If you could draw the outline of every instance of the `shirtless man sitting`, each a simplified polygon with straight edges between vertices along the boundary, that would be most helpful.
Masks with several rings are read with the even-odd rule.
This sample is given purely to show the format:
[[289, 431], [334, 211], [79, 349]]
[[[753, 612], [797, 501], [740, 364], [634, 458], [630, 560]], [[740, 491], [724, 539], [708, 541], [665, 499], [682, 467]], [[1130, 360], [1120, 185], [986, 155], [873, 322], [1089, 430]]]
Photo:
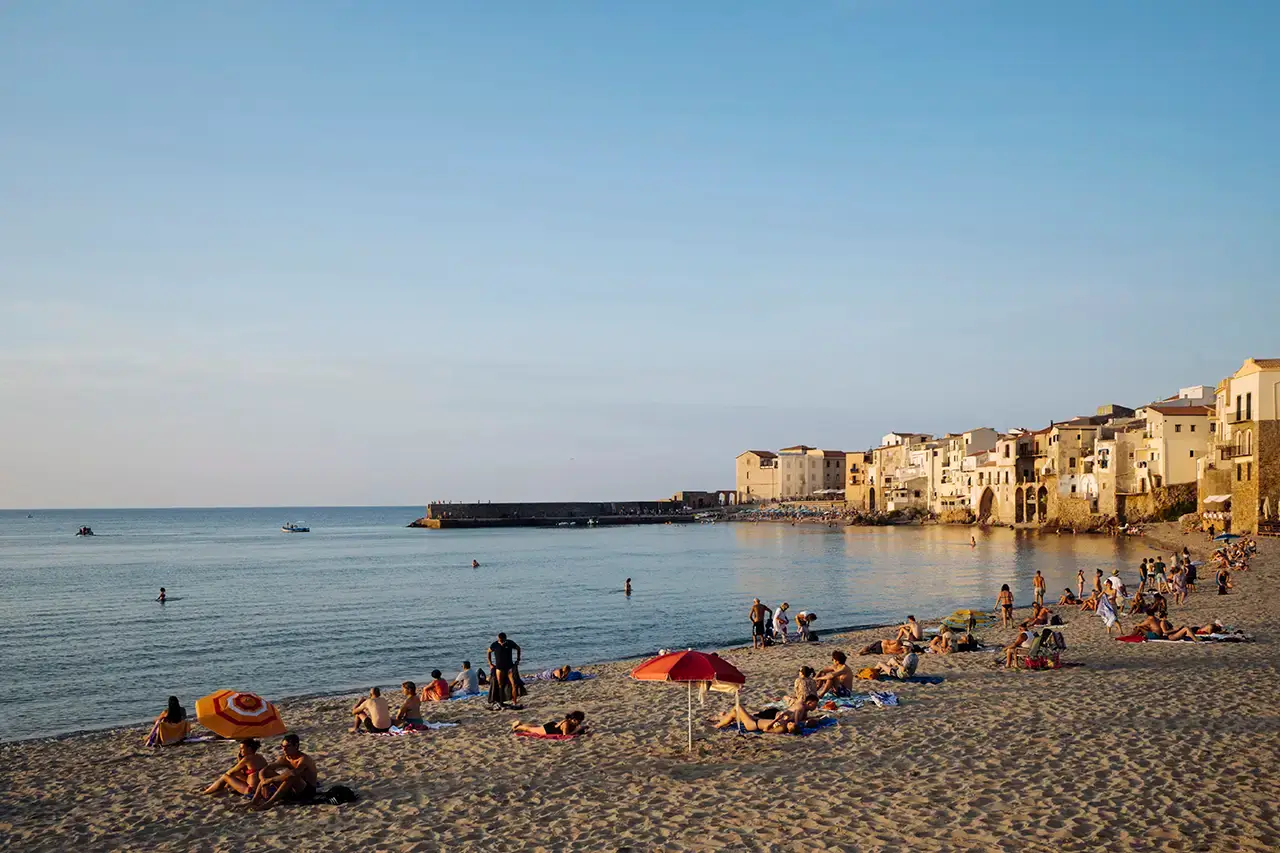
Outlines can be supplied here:
[[369, 732], [378, 733], [383, 733], [389, 730], [392, 724], [392, 719], [387, 701], [382, 697], [379, 687], [370, 688], [369, 696], [353, 707], [352, 714], [355, 719], [351, 732], [356, 733], [360, 731], [362, 726]]
[[1032, 615], [1019, 626], [1025, 630], [1033, 627], [1048, 624], [1051, 614], [1047, 608], [1038, 603], [1033, 603], [1033, 608]]
[[1016, 668], [1017, 657], [1019, 652], [1028, 649], [1032, 640], [1031, 635], [1025, 630], [1021, 630], [1011, 643], [1003, 649], [1005, 656], [1005, 668], [1012, 669]]
[[858, 655], [877, 655], [881, 654], [892, 655], [901, 655], [913, 650], [912, 644], [895, 639], [886, 639], [884, 640], [876, 640], [859, 650]]
[[919, 641], [923, 639], [923, 632], [914, 615], [909, 615], [906, 622], [898, 627], [895, 639], [901, 641]]
[[290, 733], [283, 738], [281, 745], [281, 757], [261, 770], [259, 774], [259, 782], [250, 807], [255, 810], [264, 810], [280, 802], [305, 802], [311, 799], [317, 791], [318, 775], [314, 760], [301, 751], [298, 735]]
[[809, 713], [817, 709], [818, 695], [810, 694], [802, 701], [793, 701], [786, 710], [778, 712], [767, 711], [751, 714], [741, 707], [736, 705], [719, 718], [715, 725], [716, 729], [723, 729], [739, 723], [745, 731], [767, 733], [801, 733], [810, 722]]
[[839, 696], [847, 696], [851, 694], [854, 675], [851, 669], [846, 662], [846, 654], [836, 649], [832, 654], [833, 665], [825, 668], [817, 674], [817, 695], [821, 696], [829, 692]]

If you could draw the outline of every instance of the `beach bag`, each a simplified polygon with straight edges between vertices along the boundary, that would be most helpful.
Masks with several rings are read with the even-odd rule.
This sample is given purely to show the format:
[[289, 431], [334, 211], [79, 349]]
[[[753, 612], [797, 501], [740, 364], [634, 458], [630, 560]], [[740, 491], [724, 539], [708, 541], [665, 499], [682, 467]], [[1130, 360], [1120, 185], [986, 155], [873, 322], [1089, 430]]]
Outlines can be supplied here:
[[1060, 631], [1056, 631], [1052, 634], [1054, 645], [1058, 650], [1066, 650], [1067, 646], [1064, 635]]
[[328, 789], [324, 796], [325, 801], [334, 805], [340, 805], [356, 801], [358, 797], [354, 791], [348, 787], [343, 785], [336, 785]]
[[1060, 616], [1056, 614], [1050, 618], [1049, 624], [1057, 626], [1064, 624]]
[[859, 670], [856, 674], [856, 678], [866, 680], [876, 680], [878, 674], [876, 670], [870, 667]]

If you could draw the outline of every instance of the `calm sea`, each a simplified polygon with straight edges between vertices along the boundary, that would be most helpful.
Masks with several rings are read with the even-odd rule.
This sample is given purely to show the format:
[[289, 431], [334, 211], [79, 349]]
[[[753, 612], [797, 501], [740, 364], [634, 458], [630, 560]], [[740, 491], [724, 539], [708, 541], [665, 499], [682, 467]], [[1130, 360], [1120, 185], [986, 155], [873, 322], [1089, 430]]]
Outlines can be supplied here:
[[[819, 612], [818, 629], [885, 623], [912, 613], [935, 616], [966, 606], [990, 607], [1001, 583], [1010, 582], [1020, 603], [1030, 599], [1033, 572], [1044, 572], [1054, 599], [1082, 567], [1087, 573], [1123, 562], [1131, 576], [1142, 545], [1098, 537], [1044, 536], [995, 530], [970, 548], [968, 528], [834, 528], [745, 523], [657, 527], [432, 531], [405, 528], [422, 508], [110, 510], [0, 512], [0, 739], [9, 740], [140, 721], [158, 713], [171, 693], [191, 708], [196, 698], [221, 688], [252, 690], [273, 698], [424, 680], [435, 667], [451, 678], [463, 658], [481, 664], [495, 632], [504, 630], [523, 647], [527, 669], [642, 655], [663, 647], [712, 647], [743, 640], [748, 634], [747, 610], [753, 597]], [[286, 520], [310, 524], [310, 534], [282, 534]], [[162, 606], [153, 600], [162, 585], [175, 600]], [[91, 539], [73, 536], [81, 524], [95, 529]], [[634, 596], [620, 592], [626, 577], [633, 578]]]

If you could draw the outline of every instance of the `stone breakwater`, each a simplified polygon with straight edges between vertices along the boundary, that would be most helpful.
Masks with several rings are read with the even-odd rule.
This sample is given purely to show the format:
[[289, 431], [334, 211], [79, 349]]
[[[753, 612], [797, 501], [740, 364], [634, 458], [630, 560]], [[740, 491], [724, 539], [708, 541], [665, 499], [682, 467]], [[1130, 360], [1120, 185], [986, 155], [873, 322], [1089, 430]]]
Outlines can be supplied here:
[[521, 503], [428, 503], [426, 514], [407, 526], [420, 528], [453, 529], [506, 527], [597, 526], [678, 523], [694, 522], [694, 515], [671, 501], [628, 501], [624, 502], [543, 502]]

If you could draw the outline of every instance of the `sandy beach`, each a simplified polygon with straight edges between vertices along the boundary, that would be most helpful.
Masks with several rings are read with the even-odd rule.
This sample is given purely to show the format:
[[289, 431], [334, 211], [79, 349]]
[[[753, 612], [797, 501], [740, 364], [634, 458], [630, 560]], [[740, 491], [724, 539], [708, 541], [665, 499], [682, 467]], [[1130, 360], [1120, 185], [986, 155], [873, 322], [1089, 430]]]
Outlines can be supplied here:
[[[148, 727], [0, 745], [0, 834], [12, 850], [238, 850], [246, 848], [324, 850], [814, 850], [1276, 850], [1280, 845], [1277, 805], [1280, 688], [1273, 637], [1280, 543], [1262, 539], [1251, 571], [1236, 574], [1234, 594], [1219, 598], [1208, 581], [1182, 606], [1169, 606], [1174, 624], [1199, 624], [1213, 617], [1249, 632], [1257, 641], [1249, 644], [1125, 644], [1110, 639], [1098, 617], [1063, 608], [1071, 668], [1045, 672], [1003, 672], [994, 652], [922, 657], [920, 672], [945, 676], [941, 685], [878, 683], [899, 696], [901, 706], [841, 712], [838, 725], [801, 738], [714, 732], [707, 721], [733, 701], [715, 693], [695, 709], [696, 752], [685, 753], [685, 692], [682, 686], [634, 682], [626, 677], [634, 661], [587, 667], [599, 677], [574, 684], [531, 683], [523, 712], [485, 710], [482, 699], [430, 706], [427, 719], [459, 723], [455, 728], [396, 738], [347, 734], [352, 696], [282, 702], [280, 710], [320, 768], [322, 784], [347, 784], [361, 796], [353, 805], [290, 807], [252, 814], [237, 799], [204, 797], [198, 791], [233, 762], [235, 744], [217, 741], [151, 751], [141, 745]], [[749, 676], [742, 698], [748, 707], [787, 693], [800, 665], [824, 666], [834, 648], [850, 651], [888, 631], [825, 637], [822, 644], [721, 652]], [[591, 734], [570, 742], [526, 741], [507, 732], [511, 719], [544, 722], [572, 709], [585, 710]], [[1203, 553], [1207, 542], [1163, 525], [1146, 539]], [[990, 648], [1006, 644], [1013, 633], [996, 628], [982, 634]], [[1136, 578], [1136, 565], [1124, 565], [1126, 579]]]

